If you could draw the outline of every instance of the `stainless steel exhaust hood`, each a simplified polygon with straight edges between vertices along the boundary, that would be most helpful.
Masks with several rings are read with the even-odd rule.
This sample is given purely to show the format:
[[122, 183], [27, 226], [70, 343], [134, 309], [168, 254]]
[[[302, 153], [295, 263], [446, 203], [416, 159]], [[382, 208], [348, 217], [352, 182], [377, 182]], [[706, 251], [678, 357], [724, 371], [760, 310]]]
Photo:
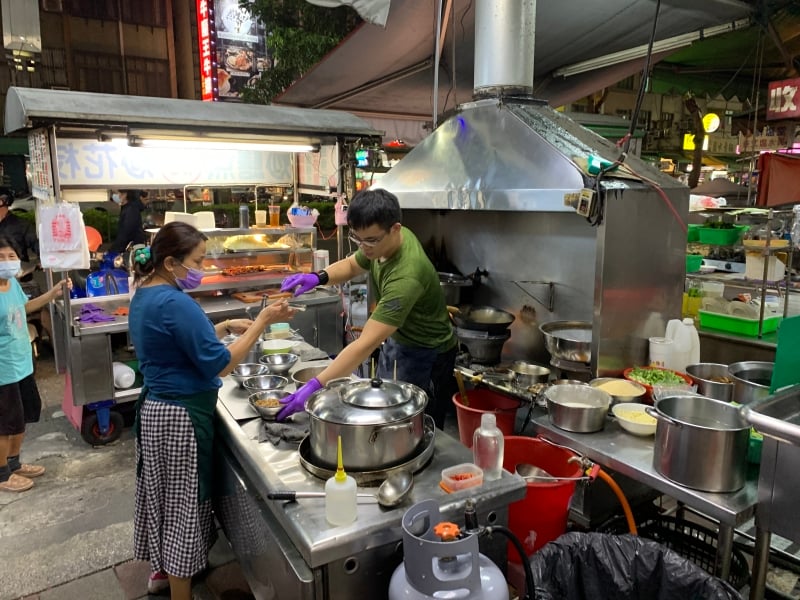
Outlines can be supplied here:
[[[396, 194], [403, 208], [574, 212], [575, 198], [584, 187], [593, 187], [594, 178], [583, 172], [589, 156], [595, 155], [612, 162], [618, 159], [620, 152], [614, 145], [551, 108], [544, 102], [518, 96], [532, 89], [536, 0], [476, 0], [475, 98], [483, 98], [460, 106], [457, 113], [439, 126], [383, 177], [378, 185]], [[665, 187], [677, 187], [677, 183], [633, 157], [627, 157], [625, 162]]]

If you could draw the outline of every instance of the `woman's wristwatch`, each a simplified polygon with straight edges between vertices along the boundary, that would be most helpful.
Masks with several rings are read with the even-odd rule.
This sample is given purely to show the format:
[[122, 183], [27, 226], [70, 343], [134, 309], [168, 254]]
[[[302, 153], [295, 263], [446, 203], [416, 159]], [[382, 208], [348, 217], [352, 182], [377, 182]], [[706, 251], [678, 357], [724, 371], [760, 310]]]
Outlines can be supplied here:
[[329, 276], [327, 272], [323, 269], [324, 270], [321, 270], [316, 273], [319, 279], [319, 284], [317, 285], [325, 285], [327, 284], [329, 280]]

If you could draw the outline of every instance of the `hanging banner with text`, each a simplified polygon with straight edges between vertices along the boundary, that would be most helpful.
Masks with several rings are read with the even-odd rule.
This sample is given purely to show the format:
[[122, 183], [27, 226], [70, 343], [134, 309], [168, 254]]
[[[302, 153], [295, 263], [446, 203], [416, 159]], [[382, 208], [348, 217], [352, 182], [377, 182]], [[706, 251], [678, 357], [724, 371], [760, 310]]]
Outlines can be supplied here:
[[291, 154], [281, 152], [259, 152], [247, 150], [229, 150], [188, 148], [177, 152], [173, 149], [141, 148], [131, 147], [123, 140], [118, 143], [62, 138], [57, 141], [57, 159], [59, 182], [62, 187], [129, 187], [140, 188], [150, 186], [178, 187], [192, 184], [215, 185], [246, 184], [271, 185], [292, 183]]
[[768, 87], [769, 91], [769, 103], [766, 110], [766, 120], [784, 119], [800, 117], [800, 82], [800, 78], [771, 82]]

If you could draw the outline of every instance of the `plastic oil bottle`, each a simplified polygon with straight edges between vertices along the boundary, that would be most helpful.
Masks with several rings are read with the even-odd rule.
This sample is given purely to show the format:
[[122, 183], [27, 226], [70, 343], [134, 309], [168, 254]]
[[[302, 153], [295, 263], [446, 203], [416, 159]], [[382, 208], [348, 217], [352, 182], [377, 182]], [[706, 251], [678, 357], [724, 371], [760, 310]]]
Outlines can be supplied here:
[[327, 521], [333, 525], [345, 525], [355, 521], [357, 514], [357, 486], [354, 478], [346, 474], [343, 467], [342, 454], [341, 436], [338, 436], [337, 445], [337, 470], [335, 475], [327, 480], [325, 487], [325, 511]]
[[671, 360], [667, 363], [667, 367], [674, 370], [684, 372], [687, 366], [691, 364], [695, 364], [700, 362], [700, 342], [698, 333], [692, 318], [684, 318], [683, 320], [675, 319], [670, 320], [667, 325], [665, 337], [673, 340], [673, 348], [671, 356]]
[[481, 421], [480, 425], [473, 434], [473, 463], [484, 471], [484, 480], [495, 480], [501, 478], [504, 453], [504, 439], [503, 434], [496, 424], [496, 414], [489, 412], [481, 414]]

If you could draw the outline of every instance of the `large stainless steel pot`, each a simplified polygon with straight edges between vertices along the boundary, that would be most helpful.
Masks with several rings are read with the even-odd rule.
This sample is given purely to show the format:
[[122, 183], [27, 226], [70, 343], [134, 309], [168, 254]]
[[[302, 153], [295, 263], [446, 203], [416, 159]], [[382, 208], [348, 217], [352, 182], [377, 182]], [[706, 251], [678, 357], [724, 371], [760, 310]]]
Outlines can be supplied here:
[[553, 358], [580, 363], [590, 363], [591, 357], [592, 323], [583, 321], [553, 321], [548, 323], [541, 324], [539, 328], [544, 337], [546, 348]]
[[451, 314], [458, 328], [487, 332], [491, 335], [500, 335], [504, 333], [513, 322], [515, 318], [513, 314], [497, 308], [489, 306], [474, 306], [467, 305], [458, 307], [458, 311]]
[[611, 396], [602, 390], [583, 384], [564, 384], [549, 387], [544, 393], [551, 422], [556, 426], [567, 431], [582, 433], [594, 432], [603, 429], [611, 400]]
[[769, 392], [774, 364], [773, 362], [757, 361], [743, 361], [729, 365], [728, 372], [734, 383], [733, 400], [740, 404], [746, 404], [769, 396]]
[[473, 281], [469, 278], [455, 273], [439, 272], [438, 274], [441, 287], [445, 297], [446, 304], [452, 306], [456, 306], [460, 304], [462, 300], [462, 291], [473, 286]]
[[312, 459], [320, 466], [335, 470], [337, 462], [337, 438], [341, 435], [344, 470], [362, 471], [382, 469], [405, 461], [413, 456], [424, 436], [424, 411], [428, 398], [422, 389], [409, 383], [373, 379], [344, 383], [333, 388], [323, 388], [312, 395], [305, 407], [310, 416], [309, 440]]
[[697, 395], [675, 395], [666, 397], [656, 402], [655, 407], [647, 407], [646, 412], [658, 420], [655, 437], [653, 465], [656, 470], [668, 479], [687, 487], [704, 491], [725, 493], [736, 491], [745, 485], [746, 456], [749, 440], [750, 425], [740, 414], [738, 407], [731, 404]]

